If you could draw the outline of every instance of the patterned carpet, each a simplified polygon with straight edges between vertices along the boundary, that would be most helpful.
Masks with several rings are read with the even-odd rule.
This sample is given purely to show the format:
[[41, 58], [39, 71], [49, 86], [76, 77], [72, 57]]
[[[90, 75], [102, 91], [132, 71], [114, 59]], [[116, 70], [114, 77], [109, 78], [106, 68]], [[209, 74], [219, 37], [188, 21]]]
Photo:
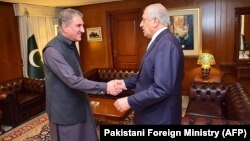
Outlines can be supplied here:
[[[7, 132], [2, 135], [0, 135], [0, 141], [50, 141], [49, 132], [50, 132], [48, 124], [48, 117], [46, 113], [44, 113], [19, 126]], [[96, 128], [99, 136], [99, 127], [100, 125], [111, 124], [128, 125], [132, 125], [134, 124], [132, 118], [133, 120], [133, 112], [124, 120], [126, 121], [118, 122], [113, 122], [105, 120], [95, 119], [96, 123]], [[187, 110], [183, 108], [183, 115], [185, 114], [185, 110]]]
[[[11, 130], [7, 132], [2, 135], [0, 135], [0, 141], [50, 141], [49, 132], [50, 132], [48, 124], [48, 117], [46, 113], [44, 113], [33, 119]], [[109, 121], [96, 119], [96, 128], [99, 136], [99, 127], [102, 123], [104, 125], [107, 124], [115, 124], [132, 125], [133, 123], [132, 119], [133, 115], [133, 113], [132, 113], [122, 122], [111, 122]]]
[[47, 114], [44, 113], [29, 121], [7, 132], [0, 136], [0, 141], [48, 141], [50, 140], [49, 137], [48, 119]]

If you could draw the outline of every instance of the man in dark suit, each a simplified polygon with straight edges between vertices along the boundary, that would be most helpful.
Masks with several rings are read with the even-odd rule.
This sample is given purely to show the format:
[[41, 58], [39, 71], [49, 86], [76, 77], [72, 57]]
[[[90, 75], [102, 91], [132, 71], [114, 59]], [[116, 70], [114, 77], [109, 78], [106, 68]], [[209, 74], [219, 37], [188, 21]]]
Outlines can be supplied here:
[[165, 7], [160, 3], [150, 5], [145, 8], [140, 26], [143, 30], [144, 36], [151, 39], [146, 52], [142, 60], [139, 72], [138, 74], [121, 80], [117, 81], [117, 86], [119, 85], [124, 88], [131, 89], [135, 88], [135, 94], [130, 96], [118, 99], [114, 104], [117, 109], [122, 112], [131, 108], [134, 112], [134, 118], [135, 124], [180, 124], [181, 122], [182, 105], [181, 90], [181, 84], [183, 76], [184, 58], [182, 50], [178, 41], [168, 28], [169, 23], [170, 25], [169, 17], [168, 13]]

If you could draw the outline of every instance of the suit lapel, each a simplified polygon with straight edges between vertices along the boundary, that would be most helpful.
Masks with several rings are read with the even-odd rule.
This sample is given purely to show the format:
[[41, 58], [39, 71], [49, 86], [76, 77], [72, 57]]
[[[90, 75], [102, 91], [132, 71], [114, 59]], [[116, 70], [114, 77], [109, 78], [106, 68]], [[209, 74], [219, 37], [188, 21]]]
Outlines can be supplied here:
[[138, 77], [137, 80], [139, 78], [142, 67], [145, 61], [145, 59], [156, 46], [155, 45], [158, 40], [163, 36], [166, 34], [168, 34], [166, 33], [170, 31], [167, 29], [165, 30], [163, 30], [156, 38], [149, 47], [147, 51], [145, 53], [142, 59], [139, 71]]
[[156, 37], [156, 38], [152, 43], [148, 49], [145, 53], [142, 59], [141, 67], [142, 67], [145, 61], [144, 62], [145, 58], [150, 54], [150, 52], [155, 48], [157, 47], [155, 46], [157, 41], [161, 38], [162, 38], [162, 35], [163, 37], [166, 33], [167, 35], [168, 29], [164, 30]]

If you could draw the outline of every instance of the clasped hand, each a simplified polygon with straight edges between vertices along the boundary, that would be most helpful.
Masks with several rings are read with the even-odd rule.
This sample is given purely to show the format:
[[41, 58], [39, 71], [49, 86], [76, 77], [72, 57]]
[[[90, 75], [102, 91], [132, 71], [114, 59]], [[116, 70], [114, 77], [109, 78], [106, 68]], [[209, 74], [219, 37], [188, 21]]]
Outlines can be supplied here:
[[112, 80], [107, 83], [107, 92], [108, 94], [116, 96], [117, 95], [123, 91], [123, 90], [127, 90], [127, 89], [123, 80], [119, 80], [115, 79], [117, 80]]

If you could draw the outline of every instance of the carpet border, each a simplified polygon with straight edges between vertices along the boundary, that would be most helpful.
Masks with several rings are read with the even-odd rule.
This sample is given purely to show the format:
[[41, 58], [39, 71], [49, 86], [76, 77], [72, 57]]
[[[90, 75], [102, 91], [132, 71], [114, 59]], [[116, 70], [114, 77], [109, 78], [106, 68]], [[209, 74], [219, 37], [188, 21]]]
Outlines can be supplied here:
[[46, 112], [44, 112], [39, 115], [34, 117], [35, 118], [28, 120], [30, 121], [25, 122], [22, 124], [8, 131], [1, 135], [0, 136], [0, 141], [6, 141], [15, 139], [19, 137], [20, 137], [26, 133], [30, 131], [35, 127], [42, 124], [46, 124], [46, 123], [48, 120], [48, 116]]

